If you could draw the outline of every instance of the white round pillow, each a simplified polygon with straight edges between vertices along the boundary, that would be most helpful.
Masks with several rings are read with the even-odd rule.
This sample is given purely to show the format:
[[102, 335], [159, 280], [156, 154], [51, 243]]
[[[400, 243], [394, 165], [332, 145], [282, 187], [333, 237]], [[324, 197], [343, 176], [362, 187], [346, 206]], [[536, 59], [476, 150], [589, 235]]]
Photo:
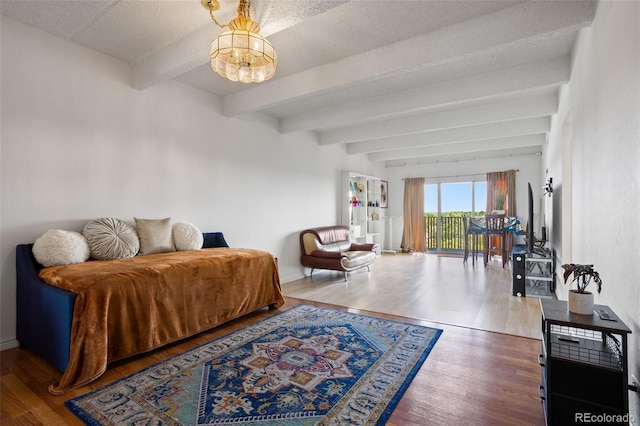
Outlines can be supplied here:
[[101, 218], [90, 221], [86, 224], [82, 232], [86, 239], [90, 249], [91, 257], [100, 260], [108, 260], [135, 257], [140, 248], [140, 243], [138, 235], [134, 227], [121, 220], [114, 218]]
[[90, 253], [88, 244], [84, 236], [78, 232], [59, 230], [49, 230], [35, 241], [32, 250], [34, 256], [39, 263], [46, 267], [52, 266], [73, 264], [85, 262], [89, 259]]
[[187, 222], [179, 222], [172, 225], [172, 230], [175, 247], [177, 251], [194, 250], [198, 250], [202, 248], [204, 241], [203, 233], [194, 225]]

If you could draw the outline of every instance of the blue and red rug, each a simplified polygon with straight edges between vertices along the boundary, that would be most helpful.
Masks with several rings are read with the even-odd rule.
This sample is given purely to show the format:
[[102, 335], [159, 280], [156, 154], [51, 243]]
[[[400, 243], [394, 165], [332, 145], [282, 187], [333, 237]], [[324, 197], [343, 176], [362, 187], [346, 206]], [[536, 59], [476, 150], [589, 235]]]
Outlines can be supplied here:
[[90, 393], [66, 402], [66, 406], [87, 425], [205, 425], [224, 424], [247, 425], [273, 425], [384, 424], [437, 341], [442, 330], [374, 317], [307, 305], [300, 305], [157, 364]]

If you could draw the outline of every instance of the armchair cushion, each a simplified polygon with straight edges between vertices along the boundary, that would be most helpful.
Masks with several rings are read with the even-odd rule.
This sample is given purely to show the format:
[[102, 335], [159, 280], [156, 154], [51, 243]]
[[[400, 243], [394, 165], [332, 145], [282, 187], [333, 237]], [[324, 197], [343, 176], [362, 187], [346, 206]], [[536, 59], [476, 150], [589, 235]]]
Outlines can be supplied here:
[[373, 243], [352, 243], [350, 249], [348, 250], [353, 251], [376, 251], [378, 245]]
[[314, 250], [311, 254], [311, 256], [322, 258], [331, 259], [340, 259], [347, 256], [346, 255], [346, 254], [342, 252], [336, 251]]
[[349, 251], [345, 253], [347, 259], [343, 259], [342, 264], [346, 271], [354, 270], [368, 265], [375, 260], [376, 254], [374, 251]]

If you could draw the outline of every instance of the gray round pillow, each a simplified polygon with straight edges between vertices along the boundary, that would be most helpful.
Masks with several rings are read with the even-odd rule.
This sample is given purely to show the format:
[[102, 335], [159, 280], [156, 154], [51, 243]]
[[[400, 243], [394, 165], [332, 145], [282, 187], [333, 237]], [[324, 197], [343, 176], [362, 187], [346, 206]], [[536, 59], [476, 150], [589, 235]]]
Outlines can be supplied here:
[[100, 218], [91, 221], [86, 224], [82, 232], [86, 239], [90, 249], [91, 257], [100, 260], [109, 260], [134, 257], [138, 253], [140, 246], [139, 238], [134, 227], [121, 220], [114, 218]]

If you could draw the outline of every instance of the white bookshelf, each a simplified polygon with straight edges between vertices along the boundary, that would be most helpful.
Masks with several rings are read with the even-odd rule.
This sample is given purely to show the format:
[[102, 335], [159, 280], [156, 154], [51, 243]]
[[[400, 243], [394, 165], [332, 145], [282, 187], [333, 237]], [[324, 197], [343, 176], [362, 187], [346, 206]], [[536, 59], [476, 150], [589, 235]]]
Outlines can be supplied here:
[[381, 206], [381, 179], [375, 177], [348, 171], [343, 171], [342, 176], [341, 224], [349, 226], [350, 230], [351, 240], [357, 242], [378, 243], [378, 254], [381, 254], [384, 240], [384, 210]]

